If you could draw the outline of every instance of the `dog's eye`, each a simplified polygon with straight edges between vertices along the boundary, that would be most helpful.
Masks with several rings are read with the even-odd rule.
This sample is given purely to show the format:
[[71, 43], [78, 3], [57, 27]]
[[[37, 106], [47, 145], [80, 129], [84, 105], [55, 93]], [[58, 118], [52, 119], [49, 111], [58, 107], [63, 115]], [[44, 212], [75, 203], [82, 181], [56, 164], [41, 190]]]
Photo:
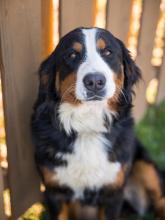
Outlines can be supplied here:
[[102, 50], [101, 53], [103, 56], [110, 56], [111, 54], [111, 53], [110, 49], [106, 48]]
[[69, 58], [73, 60], [74, 59], [76, 58], [77, 54], [74, 50], [73, 53], [72, 51], [69, 55]]

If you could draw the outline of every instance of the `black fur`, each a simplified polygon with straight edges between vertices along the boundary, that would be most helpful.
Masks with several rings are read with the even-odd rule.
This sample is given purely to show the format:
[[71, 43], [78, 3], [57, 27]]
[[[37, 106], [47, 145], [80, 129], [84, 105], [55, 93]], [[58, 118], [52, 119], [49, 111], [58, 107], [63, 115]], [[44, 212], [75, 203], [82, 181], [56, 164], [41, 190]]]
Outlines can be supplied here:
[[[124, 200], [123, 195], [123, 191], [133, 163], [138, 159], [142, 159], [148, 161], [150, 164], [150, 160], [144, 151], [140, 144], [136, 139], [134, 135], [134, 122], [131, 114], [133, 90], [133, 86], [142, 77], [139, 69], [131, 58], [129, 52], [121, 41], [117, 39], [107, 31], [98, 28], [97, 37], [102, 37], [109, 45], [112, 52], [112, 56], [110, 60], [104, 59], [111, 68], [117, 73], [120, 69], [122, 63], [124, 70], [124, 89], [125, 97], [121, 95], [119, 104], [118, 117], [114, 118], [113, 122], [111, 126], [110, 132], [104, 133], [104, 135], [111, 143], [112, 147], [111, 151], [107, 152], [108, 156], [111, 161], [119, 161], [122, 165], [127, 166], [127, 170], [125, 174], [125, 180], [123, 185], [119, 188], [102, 187], [98, 190], [92, 190], [88, 188], [84, 190], [84, 196], [80, 203], [85, 204], [104, 207], [106, 219], [116, 220], [120, 214]], [[60, 124], [57, 110], [60, 104], [60, 95], [55, 87], [55, 79], [57, 71], [60, 71], [60, 80], [62, 80], [71, 72], [76, 72], [80, 63], [85, 59], [84, 54], [85, 47], [82, 52], [74, 61], [68, 59], [71, 50], [70, 46], [75, 40], [82, 43], [83, 39], [80, 28], [79, 28], [66, 35], [60, 42], [55, 50], [41, 65], [39, 72], [40, 79], [39, 94], [34, 108], [34, 112], [32, 118], [32, 131], [34, 143], [36, 147], [35, 153], [36, 163], [39, 168], [45, 166], [51, 170], [57, 166], [67, 166], [67, 162], [61, 158], [56, 156], [59, 152], [63, 154], [68, 153], [73, 153], [73, 145], [77, 137], [77, 133], [73, 131], [71, 135], [68, 135]], [[58, 186], [54, 187], [47, 187], [45, 194], [46, 199], [48, 204], [52, 219], [56, 219], [60, 211], [61, 203], [66, 201], [70, 202], [74, 195], [73, 191], [66, 186]], [[48, 80], [46, 84], [43, 84], [41, 79], [44, 75], [48, 76]], [[108, 120], [105, 116], [105, 122], [108, 127], [109, 125]]]

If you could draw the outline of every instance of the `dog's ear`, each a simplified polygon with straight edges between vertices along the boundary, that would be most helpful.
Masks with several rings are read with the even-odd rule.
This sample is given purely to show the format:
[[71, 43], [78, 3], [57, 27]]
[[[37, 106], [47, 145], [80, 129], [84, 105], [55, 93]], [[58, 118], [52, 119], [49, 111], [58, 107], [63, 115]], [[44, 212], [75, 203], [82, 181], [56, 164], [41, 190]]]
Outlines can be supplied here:
[[46, 60], [42, 62], [40, 67], [39, 70], [39, 91], [38, 98], [40, 103], [45, 101], [46, 100], [53, 98], [54, 98], [57, 96], [57, 92], [55, 87], [56, 71], [56, 67], [55, 50]]
[[125, 46], [123, 42], [118, 39], [117, 39], [119, 43], [120, 47], [122, 51], [122, 62], [124, 70], [125, 80], [124, 85], [126, 90], [132, 90], [132, 86], [139, 81], [140, 78], [141, 80], [141, 72], [137, 65], [135, 63], [130, 54], [130, 53]]

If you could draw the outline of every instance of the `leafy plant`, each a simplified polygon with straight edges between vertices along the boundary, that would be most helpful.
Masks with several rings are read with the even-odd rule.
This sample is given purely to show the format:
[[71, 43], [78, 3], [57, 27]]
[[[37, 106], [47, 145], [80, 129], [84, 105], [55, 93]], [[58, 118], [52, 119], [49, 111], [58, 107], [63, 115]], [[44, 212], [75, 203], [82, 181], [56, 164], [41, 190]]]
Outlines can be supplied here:
[[163, 101], [160, 105], [156, 106], [153, 106], [149, 107], [144, 117], [136, 127], [136, 131], [137, 135], [144, 145], [150, 154], [152, 159], [156, 162], [161, 169], [165, 169], [165, 101]]

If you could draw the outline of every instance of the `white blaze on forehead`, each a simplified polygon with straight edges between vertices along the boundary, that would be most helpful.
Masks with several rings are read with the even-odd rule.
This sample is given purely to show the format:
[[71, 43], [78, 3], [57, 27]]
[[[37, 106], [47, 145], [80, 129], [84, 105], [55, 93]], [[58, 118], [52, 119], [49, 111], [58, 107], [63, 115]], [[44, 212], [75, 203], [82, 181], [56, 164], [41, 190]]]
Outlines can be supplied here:
[[86, 29], [84, 29], [83, 32], [84, 36], [85, 34], [85, 39], [86, 55], [86, 62], [90, 64], [91, 65], [90, 69], [92, 73], [92, 69], [94, 71], [96, 71], [95, 60], [94, 58], [98, 59], [97, 58], [98, 54], [96, 48], [96, 29], [90, 29], [92, 30]]
[[78, 99], [83, 100], [87, 98], [86, 95], [86, 90], [83, 83], [83, 78], [89, 73], [93, 73], [97, 72], [101, 73], [105, 76], [106, 80], [106, 93], [105, 98], [110, 98], [114, 95], [115, 89], [115, 85], [113, 77], [113, 72], [111, 69], [101, 56], [97, 50], [96, 43], [96, 37], [97, 31], [96, 27], [91, 29], [83, 29], [82, 32], [84, 36], [85, 53], [85, 57], [84, 62], [80, 65], [78, 70], [77, 73], [76, 95]]

